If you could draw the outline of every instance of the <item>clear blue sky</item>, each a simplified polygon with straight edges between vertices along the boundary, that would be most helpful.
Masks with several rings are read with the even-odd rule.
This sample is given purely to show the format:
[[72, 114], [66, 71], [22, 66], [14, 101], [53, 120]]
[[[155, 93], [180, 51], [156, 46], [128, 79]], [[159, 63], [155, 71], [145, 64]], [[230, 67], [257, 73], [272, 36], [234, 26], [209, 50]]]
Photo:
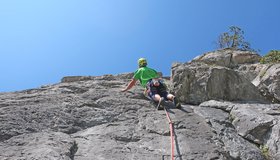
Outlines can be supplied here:
[[0, 75], [0, 92], [15, 91], [39, 87], [43, 85], [58, 83], [62, 77], [78, 75], [87, 76], [93, 76], [131, 72], [137, 70], [137, 60], [141, 57], [147, 58], [150, 67], [162, 72], [166, 75], [170, 75], [171, 66], [173, 62], [186, 62], [201, 54], [217, 49], [214, 43], [220, 34], [228, 31], [229, 26], [239, 26], [245, 33], [245, 40], [250, 42], [252, 48], [261, 50], [261, 56], [273, 49], [280, 49], [280, 19], [280, 0], [237, 0], [233, 1], [225, 0], [0, 0]]

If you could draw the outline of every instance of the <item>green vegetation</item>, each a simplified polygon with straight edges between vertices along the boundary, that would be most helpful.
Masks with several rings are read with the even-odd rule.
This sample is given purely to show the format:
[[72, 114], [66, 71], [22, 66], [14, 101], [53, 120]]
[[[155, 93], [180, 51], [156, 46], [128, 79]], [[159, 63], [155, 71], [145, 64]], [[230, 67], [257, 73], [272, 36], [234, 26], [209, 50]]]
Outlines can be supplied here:
[[256, 52], [255, 50], [250, 47], [250, 43], [245, 41], [244, 38], [244, 31], [240, 28], [236, 26], [232, 26], [230, 27], [229, 28], [229, 32], [222, 33], [218, 38], [217, 42], [216, 42], [219, 49], [228, 48], [236, 50], [240, 49], [238, 50], [252, 51]]
[[230, 114], [229, 115], [229, 121], [232, 122], [233, 122], [236, 117], [234, 115]]
[[260, 145], [260, 149], [262, 153], [266, 158], [266, 159], [270, 159], [269, 151], [269, 147], [265, 145]]
[[278, 50], [271, 50], [271, 51], [261, 58], [260, 63], [264, 64], [271, 63], [280, 63], [280, 51]]
[[261, 70], [260, 75], [259, 73], [260, 77], [261, 78], [266, 74], [266, 70]]

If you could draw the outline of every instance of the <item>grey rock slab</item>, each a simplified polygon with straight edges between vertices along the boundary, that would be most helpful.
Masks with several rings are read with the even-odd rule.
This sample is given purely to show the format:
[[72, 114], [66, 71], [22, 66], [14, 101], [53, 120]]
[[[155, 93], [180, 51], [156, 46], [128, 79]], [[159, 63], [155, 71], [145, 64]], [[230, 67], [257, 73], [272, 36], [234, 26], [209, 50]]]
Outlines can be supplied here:
[[224, 49], [223, 49], [211, 52], [208, 52], [202, 55], [198, 56], [191, 61], [194, 62], [201, 62], [206, 63], [212, 65], [216, 65], [228, 67], [230, 68], [235, 67], [242, 64], [251, 64], [258, 63], [261, 57], [261, 56], [257, 54], [254, 52], [248, 51], [236, 50], [228, 48]]
[[0, 143], [0, 159], [3, 160], [60, 160], [72, 160], [77, 148], [75, 141], [68, 135], [64, 133], [58, 132], [37, 132], [39, 133], [24, 134], [17, 136], [11, 138], [11, 139], [4, 141]]
[[267, 102], [268, 100], [263, 97], [257, 87], [252, 84], [249, 80], [242, 76], [236, 71], [232, 69], [224, 67], [208, 65], [203, 63], [190, 63], [186, 64], [177, 65], [172, 67], [172, 90], [182, 102], [190, 104], [199, 104], [206, 101], [211, 100], [237, 101], [248, 101]]
[[[245, 140], [240, 136], [238, 134], [231, 122], [229, 118], [229, 113], [222, 110], [221, 109], [213, 108], [210, 105], [208, 108], [205, 104], [204, 104], [202, 108], [201, 106], [194, 109], [195, 114], [196, 113], [205, 119], [205, 120], [216, 134], [217, 138], [218, 140], [219, 138], [220, 145], [224, 147], [225, 153], [228, 153], [227, 158], [230, 159], [247, 159], [262, 160], [266, 158], [262, 155], [262, 153], [256, 145], [249, 142]], [[227, 104], [226, 102], [225, 105]]]
[[183, 105], [182, 109], [172, 109], [168, 110], [170, 117], [174, 123], [174, 127], [176, 147], [176, 155], [182, 159], [196, 159], [200, 160], [221, 159], [226, 159], [227, 155], [222, 147], [218, 142], [219, 141], [216, 137], [216, 135], [209, 126], [203, 118], [192, 112], [191, 108], [195, 108], [195, 106]]
[[[110, 75], [83, 78], [82, 76], [66, 78], [62, 83], [51, 85], [46, 85], [39, 88], [0, 94], [0, 148], [2, 159], [28, 159], [32, 157], [36, 159], [86, 159], [90, 160], [95, 159], [146, 159], [150, 160], [159, 159], [170, 159], [170, 136], [169, 125], [164, 111], [157, 111], [154, 105], [142, 95], [143, 89], [139, 84], [127, 92], [120, 92], [131, 79], [132, 73], [114, 76]], [[259, 159], [259, 150], [255, 145], [238, 135], [228, 113], [238, 104], [230, 102], [218, 101], [203, 102], [201, 106], [183, 105], [182, 109], [176, 109], [171, 105], [167, 105], [168, 111], [174, 123], [175, 137], [175, 151], [176, 159], [198, 160], [227, 159]], [[259, 105], [253, 110], [274, 117], [274, 126], [263, 135], [263, 144], [269, 146], [269, 151], [273, 157], [277, 157], [278, 151], [277, 126], [280, 106], [269, 105], [265, 106]], [[189, 98], [203, 99], [209, 95], [201, 94], [202, 97], [196, 95], [195, 88], [199, 92], [204, 89], [209, 67], [198, 63], [198, 68], [184, 73], [184, 67], [176, 73], [181, 74], [178, 78], [188, 78], [190, 88], [195, 84], [200, 84], [199, 87], [193, 87]], [[35, 138], [41, 136], [40, 144], [33, 143]], [[41, 154], [40, 146], [47, 151], [48, 155]], [[182, 95], [188, 94], [190, 90], [181, 90]], [[178, 81], [177, 85], [182, 85], [185, 81]], [[167, 80], [167, 84], [174, 85]], [[198, 77], [198, 82], [194, 79]]]
[[257, 86], [264, 96], [269, 97], [273, 102], [278, 103], [280, 102], [280, 65], [279, 63], [277, 64], [268, 64], [260, 71], [258, 75], [252, 82], [253, 84]]
[[265, 136], [275, 123], [274, 118], [273, 116], [266, 114], [255, 108], [253, 104], [245, 104], [241, 105], [236, 105], [232, 110], [230, 114], [231, 114], [231, 118], [233, 119], [232, 123], [235, 127], [239, 135], [240, 135], [245, 138], [258, 144], [263, 144], [263, 141]]
[[266, 137], [264, 147], [267, 147], [269, 155], [270, 153], [271, 155], [271, 159], [276, 160], [280, 159], [280, 149], [279, 151], [280, 145], [280, 121], [279, 123], [280, 118], [278, 115], [277, 120], [277, 124], [274, 125], [271, 130], [270, 134]]
[[[148, 114], [142, 122], [138, 120], [117, 122], [106, 124], [101, 125], [87, 129], [87, 130], [75, 133], [73, 136], [76, 140], [79, 147], [78, 151], [75, 156], [75, 159], [94, 159], [92, 158], [101, 159], [135, 159], [139, 158], [154, 159], [160, 159], [162, 155], [161, 148], [166, 147], [165, 144], [161, 144], [162, 140], [166, 139], [163, 133], [167, 133], [168, 126], [164, 125], [165, 122], [155, 116], [153, 112]], [[150, 117], [152, 115], [155, 117]]]

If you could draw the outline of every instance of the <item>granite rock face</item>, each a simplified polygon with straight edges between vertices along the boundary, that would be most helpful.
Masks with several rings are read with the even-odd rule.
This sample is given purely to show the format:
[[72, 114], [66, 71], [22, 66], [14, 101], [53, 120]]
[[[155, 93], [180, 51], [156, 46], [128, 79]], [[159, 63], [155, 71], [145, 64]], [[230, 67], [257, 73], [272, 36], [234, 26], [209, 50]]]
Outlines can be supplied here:
[[253, 52], [227, 49], [217, 50], [219, 51], [209, 52], [204, 54], [187, 63], [174, 63], [172, 66], [172, 85], [171, 87], [173, 92], [177, 94], [180, 99], [186, 103], [199, 104], [205, 101], [213, 99], [217, 100], [236, 101], [255, 101], [263, 103], [269, 102], [278, 103], [280, 102], [279, 98], [280, 92], [280, 69], [279, 64], [260, 64], [258, 60], [262, 57]]
[[257, 87], [253, 85], [250, 81], [241, 75], [236, 71], [232, 69], [221, 66], [210, 66], [204, 63], [195, 63], [181, 64], [173, 65], [172, 70], [172, 90], [178, 97], [182, 101], [186, 103], [195, 104], [199, 104], [205, 101], [211, 100], [213, 99], [217, 100], [236, 101], [253, 101], [264, 102], [269, 101], [264, 97], [263, 97]]
[[[60, 83], [22, 91], [5, 93], [0, 93], [0, 159], [9, 160], [140, 160], [171, 159], [170, 125], [165, 114], [168, 112], [173, 123], [174, 135], [175, 159], [185, 160], [280, 160], [279, 118], [280, 114], [280, 104], [269, 104], [270, 100], [262, 94], [267, 93], [277, 98], [277, 86], [270, 90], [278, 83], [277, 78], [278, 72], [274, 74], [277, 67], [268, 67], [274, 71], [268, 71], [259, 78], [254, 86], [250, 81], [264, 68], [257, 67], [246, 70], [241, 74], [239, 68], [243, 67], [237, 63], [247, 63], [241, 65], [256, 65], [255, 61], [236, 59], [233, 64], [230, 60], [230, 67], [198, 62], [173, 65], [171, 81], [165, 79], [166, 83], [183, 103], [182, 109], [175, 109], [172, 102], [166, 102], [166, 110], [155, 110], [155, 104], [142, 95], [143, 91], [139, 84], [127, 92], [120, 92], [128, 83], [132, 77], [133, 73], [128, 73], [117, 75], [91, 76], [80, 76], [64, 77]], [[241, 76], [247, 72], [253, 71], [252, 78]], [[266, 89], [267, 92], [260, 92], [260, 89]]]
[[272, 102], [276, 102], [279, 103], [280, 101], [280, 64], [266, 64], [268, 65], [264, 65], [264, 66], [262, 69], [252, 82], [255, 86], [256, 85], [263, 95], [268, 97], [270, 98]]
[[251, 64], [258, 63], [261, 58], [261, 56], [256, 53], [248, 51], [235, 50], [229, 49], [221, 49], [223, 50], [219, 50], [211, 52], [206, 53], [202, 55], [198, 56], [191, 61], [194, 62], [200, 62], [205, 63], [209, 65], [216, 65], [225, 67], [230, 68], [234, 68], [244, 64]]
[[[53, 85], [43, 86], [39, 88], [9, 93], [2, 93], [0, 96], [0, 114], [1, 126], [0, 135], [1, 139], [0, 146], [0, 159], [77, 159], [153, 159], [170, 158], [170, 140], [169, 125], [164, 111], [156, 111], [154, 105], [142, 95], [143, 89], [138, 86], [126, 93], [120, 92], [125, 86], [131, 78], [131, 74], [125, 74], [116, 76], [108, 75], [97, 77], [67, 77], [63, 78], [63, 83]], [[176, 140], [179, 141], [176, 155], [184, 159], [188, 156], [197, 159], [204, 159], [208, 157], [212, 157], [222, 159], [223, 153], [222, 147], [212, 143], [212, 139], [215, 135], [202, 118], [193, 114], [192, 110], [189, 106], [185, 106], [183, 110], [174, 109], [170, 108], [171, 116], [176, 123], [175, 127], [176, 131]], [[195, 145], [191, 144], [196, 141]]]
[[[64, 82], [39, 88], [9, 93], [1, 93], [0, 98], [0, 114], [1, 126], [0, 135], [1, 139], [0, 146], [0, 159], [10, 160], [17, 159], [29, 159], [88, 160], [95, 159], [99, 160], [115, 159], [119, 160], [126, 159], [170, 159], [170, 136], [169, 125], [164, 111], [157, 111], [152, 103], [142, 95], [142, 89], [138, 85], [130, 91], [124, 93], [119, 91], [130, 81], [131, 74], [124, 74], [115, 76], [109, 75], [83, 78], [65, 77]], [[167, 102], [167, 109], [174, 124], [175, 156], [179, 159], [194, 159], [198, 160], [217, 159], [268, 159], [259, 146], [268, 146], [270, 156], [276, 159], [279, 157], [278, 146], [278, 118], [280, 106], [276, 105], [252, 104], [248, 105], [229, 102], [209, 101], [197, 106], [184, 104], [182, 109], [174, 109], [171, 102]], [[251, 109], [255, 112], [251, 117], [247, 115]], [[246, 129], [247, 125], [252, 127]]]
[[269, 104], [247, 103], [235, 103], [231, 102], [210, 100], [206, 102], [201, 103], [198, 107], [195, 108], [194, 112], [200, 115], [206, 119], [211, 127], [215, 130], [222, 141], [225, 147], [229, 152], [231, 156], [235, 159], [263, 159], [265, 156], [265, 159], [271, 159], [275, 160], [280, 159], [280, 154], [278, 148], [280, 147], [279, 140], [279, 127], [280, 104]]

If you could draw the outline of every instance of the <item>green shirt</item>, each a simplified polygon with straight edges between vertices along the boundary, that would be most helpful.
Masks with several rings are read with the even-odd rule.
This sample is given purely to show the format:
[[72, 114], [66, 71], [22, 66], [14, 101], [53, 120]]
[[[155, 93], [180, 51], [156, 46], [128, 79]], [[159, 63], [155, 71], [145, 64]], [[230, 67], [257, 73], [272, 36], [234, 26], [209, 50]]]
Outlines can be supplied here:
[[158, 74], [157, 71], [156, 71], [153, 69], [146, 67], [142, 67], [140, 68], [134, 72], [134, 76], [133, 78], [140, 81], [141, 85], [144, 87], [145, 87], [148, 81], [153, 78], [158, 78]]

